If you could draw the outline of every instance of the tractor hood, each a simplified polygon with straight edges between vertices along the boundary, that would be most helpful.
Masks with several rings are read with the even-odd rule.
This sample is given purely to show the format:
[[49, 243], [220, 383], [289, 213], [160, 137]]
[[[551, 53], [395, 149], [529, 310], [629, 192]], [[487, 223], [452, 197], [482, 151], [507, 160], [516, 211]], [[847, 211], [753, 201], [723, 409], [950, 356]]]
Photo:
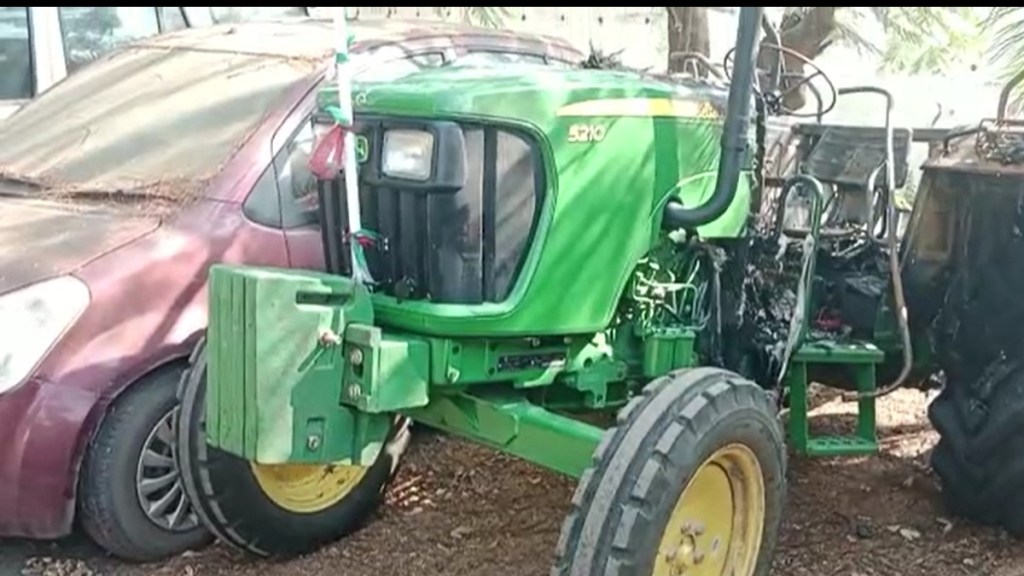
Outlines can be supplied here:
[[[543, 129], [565, 118], [582, 117], [620, 118], [625, 117], [687, 117], [720, 123], [724, 116], [728, 92], [727, 88], [698, 81], [671, 80], [629, 71], [570, 69], [528, 64], [511, 64], [500, 67], [456, 66], [426, 70], [405, 76], [398, 82], [358, 82], [353, 86], [355, 112], [405, 115], [427, 118], [458, 115], [511, 119]], [[319, 92], [318, 103], [322, 111], [338, 104], [336, 87], [329, 86]]]
[[0, 274], [0, 295], [53, 276], [71, 272], [97, 257], [121, 246], [155, 229], [160, 220], [133, 216], [124, 212], [65, 204], [12, 198], [0, 198]]

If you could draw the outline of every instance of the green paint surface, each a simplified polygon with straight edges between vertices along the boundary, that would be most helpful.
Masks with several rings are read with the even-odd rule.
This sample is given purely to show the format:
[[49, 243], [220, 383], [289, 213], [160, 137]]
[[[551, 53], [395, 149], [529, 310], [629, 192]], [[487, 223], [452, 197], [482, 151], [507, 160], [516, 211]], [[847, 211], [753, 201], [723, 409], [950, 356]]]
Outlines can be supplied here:
[[[673, 196], [690, 206], [702, 205], [714, 190], [722, 126], [720, 121], [693, 117], [557, 116], [563, 106], [595, 99], [646, 98], [706, 102], [707, 93], [629, 73], [528, 66], [504, 66], [498, 69], [456, 67], [424, 71], [392, 82], [355, 84], [357, 113], [409, 118], [481, 121], [520, 129], [538, 141], [544, 158], [547, 186], [540, 212], [540, 225], [515, 288], [504, 302], [467, 306], [396, 300], [383, 295], [373, 295], [377, 317], [383, 323], [414, 332], [438, 335], [515, 336], [595, 332], [608, 325], [629, 275], [660, 233], [662, 207]], [[750, 208], [750, 173], [743, 177], [731, 208], [721, 217], [698, 230], [706, 237], [732, 237], [742, 234]], [[573, 126], [599, 127], [605, 136], [598, 142], [569, 142]], [[336, 92], [329, 87], [318, 95], [321, 109], [336, 105]]]
[[210, 444], [250, 460], [268, 464], [291, 462], [327, 462], [370, 463], [377, 457], [389, 428], [389, 417], [342, 407], [344, 358], [342, 345], [325, 345], [323, 334], [342, 334], [355, 323], [372, 324], [374, 315], [366, 290], [348, 279], [316, 273], [218, 265], [211, 268], [208, 365], [207, 434]]
[[[442, 119], [502, 125], [530, 136], [540, 148], [546, 180], [537, 228], [516, 284], [505, 302], [476, 305], [459, 305], [397, 299], [369, 292], [349, 279], [311, 272], [218, 266], [211, 270], [209, 437], [212, 444], [232, 453], [261, 462], [367, 462], [378, 453], [392, 414], [397, 413], [527, 459], [572, 477], [583, 473], [603, 430], [567, 415], [566, 411], [608, 410], [623, 405], [649, 378], [698, 363], [693, 325], [664, 326], [651, 319], [617, 324], [639, 267], [658, 264], [667, 241], [661, 227], [662, 207], [673, 196], [693, 207], [706, 201], [714, 188], [722, 125], [716, 119], [666, 114], [666, 108], [654, 106], [651, 114], [601, 112], [600, 101], [627, 99], [700, 104], [709, 101], [708, 93], [626, 73], [509, 66], [498, 69], [443, 67], [385, 83], [355, 85], [356, 113], [410, 120]], [[734, 237], [744, 234], [749, 209], [751, 181], [746, 173], [727, 213], [698, 230], [706, 237]], [[319, 94], [321, 110], [336, 108], [336, 93], [330, 88]], [[579, 103], [599, 101], [581, 112]], [[686, 265], [684, 258], [662, 265]]]

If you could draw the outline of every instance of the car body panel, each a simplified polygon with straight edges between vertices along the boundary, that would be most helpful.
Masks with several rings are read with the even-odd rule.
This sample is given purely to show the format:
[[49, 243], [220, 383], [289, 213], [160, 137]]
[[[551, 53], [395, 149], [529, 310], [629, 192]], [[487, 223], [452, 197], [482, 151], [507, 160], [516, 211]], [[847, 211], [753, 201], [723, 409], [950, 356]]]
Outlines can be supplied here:
[[98, 399], [94, 393], [74, 386], [57, 386], [33, 377], [0, 403], [0, 437], [4, 438], [0, 473], [0, 530], [1, 534], [47, 537], [56, 537], [67, 533], [74, 510], [73, 490], [64, 474], [54, 474], [55, 470], [69, 470], [77, 474], [83, 437], [81, 432], [91, 424], [90, 415]]
[[[159, 224], [158, 220], [142, 217], [124, 218], [113, 212], [102, 210], [71, 210], [67, 205], [11, 198], [0, 198], [0, 245], [5, 247], [0, 253], [0, 293], [5, 293], [79, 267], [98, 255], [106, 253], [155, 229]], [[40, 259], [40, 250], [47, 255]]]

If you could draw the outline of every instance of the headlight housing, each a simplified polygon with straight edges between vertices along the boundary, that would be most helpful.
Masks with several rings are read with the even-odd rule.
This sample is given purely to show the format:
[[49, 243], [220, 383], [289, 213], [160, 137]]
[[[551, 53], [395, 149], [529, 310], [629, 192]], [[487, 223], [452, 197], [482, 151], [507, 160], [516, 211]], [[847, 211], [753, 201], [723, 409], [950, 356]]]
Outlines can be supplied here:
[[63, 276], [34, 284], [4, 295], [0, 295], [0, 394], [7, 392], [25, 379], [64, 333], [86, 308], [90, 301], [90, 293], [85, 283], [73, 276]]
[[385, 176], [390, 177], [422, 182], [429, 180], [433, 167], [434, 145], [434, 137], [432, 133], [418, 130], [402, 129], [390, 129], [385, 132], [382, 153], [382, 171]]

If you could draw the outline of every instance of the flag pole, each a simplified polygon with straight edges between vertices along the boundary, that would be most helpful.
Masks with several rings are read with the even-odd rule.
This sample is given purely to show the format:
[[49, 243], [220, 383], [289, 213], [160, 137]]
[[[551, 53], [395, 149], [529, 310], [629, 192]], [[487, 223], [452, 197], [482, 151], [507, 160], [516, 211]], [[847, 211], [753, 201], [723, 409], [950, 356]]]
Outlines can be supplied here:
[[334, 24], [336, 41], [335, 60], [335, 68], [340, 118], [336, 119], [343, 128], [343, 171], [345, 185], [349, 235], [349, 240], [353, 279], [360, 284], [372, 282], [358, 238], [362, 230], [357, 171], [356, 140], [353, 128], [352, 80], [349, 60], [349, 48], [352, 40], [348, 28], [346, 8], [337, 6], [334, 10]]

